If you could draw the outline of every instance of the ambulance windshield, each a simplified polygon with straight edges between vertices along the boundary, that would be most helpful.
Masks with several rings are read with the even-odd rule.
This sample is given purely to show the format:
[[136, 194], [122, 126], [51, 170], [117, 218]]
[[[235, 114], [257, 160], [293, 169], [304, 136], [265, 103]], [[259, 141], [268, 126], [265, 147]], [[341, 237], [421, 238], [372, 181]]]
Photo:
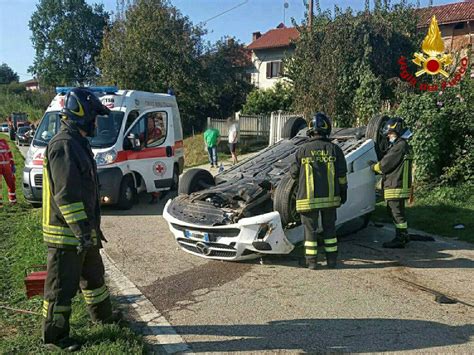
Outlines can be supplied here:
[[[107, 116], [97, 116], [97, 126], [95, 136], [89, 139], [90, 143], [93, 148], [103, 148], [111, 146], [115, 143], [119, 134], [124, 116], [124, 113], [119, 111], [113, 111]], [[42, 147], [46, 146], [54, 135], [59, 131], [60, 125], [60, 116], [59, 112], [47, 112], [43, 118], [34, 136], [33, 145], [36, 146]]]

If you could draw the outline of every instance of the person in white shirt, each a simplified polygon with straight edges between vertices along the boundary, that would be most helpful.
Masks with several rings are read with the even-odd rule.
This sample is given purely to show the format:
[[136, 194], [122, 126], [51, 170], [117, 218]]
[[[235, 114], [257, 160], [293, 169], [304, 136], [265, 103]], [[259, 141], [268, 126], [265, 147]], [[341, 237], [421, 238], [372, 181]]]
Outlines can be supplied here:
[[231, 118], [229, 118], [227, 122], [229, 127], [228, 132], [228, 139], [229, 147], [232, 157], [233, 163], [234, 165], [238, 163], [237, 155], [236, 150], [238, 139], [238, 131], [237, 122], [235, 121]]

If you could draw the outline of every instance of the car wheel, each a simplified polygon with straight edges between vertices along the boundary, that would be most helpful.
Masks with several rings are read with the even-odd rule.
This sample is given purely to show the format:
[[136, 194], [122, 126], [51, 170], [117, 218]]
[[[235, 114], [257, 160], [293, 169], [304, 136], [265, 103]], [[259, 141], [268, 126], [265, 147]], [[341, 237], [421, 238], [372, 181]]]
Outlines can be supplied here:
[[132, 208], [134, 203], [135, 197], [136, 192], [133, 179], [131, 175], [126, 175], [122, 180], [120, 187], [119, 196], [119, 200], [117, 204], [118, 209], [127, 210]]
[[174, 166], [173, 173], [173, 178], [172, 176], [173, 181], [173, 185], [171, 186], [171, 190], [174, 191], [178, 190], [179, 186], [179, 168], [176, 166]]
[[42, 203], [40, 202], [31, 202], [31, 206], [34, 208], [40, 208], [42, 207]]
[[386, 123], [390, 118], [389, 116], [383, 115], [381, 116], [375, 116], [371, 118], [366, 128], [366, 138], [373, 140], [375, 145], [375, 149], [378, 159], [381, 159], [385, 154], [388, 148], [388, 142], [387, 138], [383, 133], [383, 129]]
[[215, 185], [214, 177], [212, 175], [209, 171], [202, 169], [197, 168], [195, 169], [191, 169], [185, 172], [181, 177], [179, 182], [178, 193], [181, 194], [190, 194], [204, 189]]
[[296, 136], [300, 130], [305, 128], [307, 127], [307, 123], [305, 119], [301, 117], [291, 117], [284, 125], [282, 131], [282, 138], [285, 138], [290, 139]]
[[296, 210], [296, 204], [297, 182], [289, 175], [285, 175], [282, 179], [275, 190], [273, 201], [275, 211], [279, 212], [283, 228], [295, 222], [298, 226], [301, 223], [299, 214]]

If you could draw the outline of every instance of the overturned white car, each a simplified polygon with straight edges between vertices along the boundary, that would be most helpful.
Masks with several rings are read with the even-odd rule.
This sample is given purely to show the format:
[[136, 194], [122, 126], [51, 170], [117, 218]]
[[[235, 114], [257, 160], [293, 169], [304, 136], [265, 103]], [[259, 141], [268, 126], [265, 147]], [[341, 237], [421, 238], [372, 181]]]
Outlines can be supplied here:
[[[305, 127], [295, 136], [281, 141], [267, 148], [251, 158], [214, 177], [208, 171], [201, 169], [190, 169], [180, 179], [179, 196], [167, 202], [163, 215], [181, 248], [188, 253], [211, 259], [230, 260], [241, 260], [254, 258], [266, 254], [289, 254], [297, 243], [304, 240], [304, 234], [296, 208], [296, 183], [289, 174], [289, 169], [297, 149], [308, 139]], [[386, 148], [386, 140], [381, 134], [381, 129], [388, 118], [383, 116], [373, 118], [367, 127], [334, 129], [331, 137], [332, 141], [340, 146], [345, 154], [348, 170], [348, 195], [347, 202], [337, 210], [337, 226], [356, 218], [368, 215], [375, 207], [375, 177], [369, 166], [368, 162], [381, 156]], [[289, 123], [300, 128], [304, 121], [293, 120]], [[292, 128], [288, 132], [299, 131]]]

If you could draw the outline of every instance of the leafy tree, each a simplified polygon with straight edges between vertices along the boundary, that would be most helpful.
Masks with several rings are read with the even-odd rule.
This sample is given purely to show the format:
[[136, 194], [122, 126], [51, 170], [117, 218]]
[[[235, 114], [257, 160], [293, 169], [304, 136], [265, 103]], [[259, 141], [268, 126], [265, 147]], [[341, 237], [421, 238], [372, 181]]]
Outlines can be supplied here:
[[245, 114], [268, 114], [272, 112], [280, 110], [285, 111], [289, 111], [292, 109], [293, 101], [293, 87], [287, 83], [277, 82], [274, 86], [268, 89], [255, 89], [247, 96], [247, 100], [241, 111]]
[[102, 5], [88, 5], [85, 0], [40, 0], [30, 20], [29, 25], [32, 35], [32, 41], [36, 52], [33, 65], [28, 70], [33, 73], [47, 85], [83, 85], [91, 83], [99, 76], [95, 60], [100, 51], [104, 29], [107, 24], [109, 16]]
[[17, 73], [13, 71], [13, 69], [9, 67], [6, 63], [2, 63], [0, 66], [0, 84], [8, 84], [12, 82], [17, 82], [19, 81], [19, 77]]
[[116, 83], [121, 87], [154, 92], [166, 92], [169, 88], [173, 89], [179, 103], [185, 131], [190, 132], [193, 127], [200, 128], [204, 125], [206, 116], [225, 117], [239, 109], [249, 88], [244, 79], [245, 66], [239, 62], [244, 58], [242, 45], [228, 40], [220, 41], [213, 46], [204, 46], [202, 39], [204, 30], [194, 25], [166, 0], [138, 0], [127, 9], [124, 16], [117, 20], [106, 33], [100, 57], [99, 64], [105, 83]]
[[[381, 109], [375, 106], [385, 100], [393, 100], [394, 96], [392, 80], [400, 75], [397, 60], [402, 54], [412, 53], [417, 42], [415, 13], [411, 8], [396, 5], [390, 12], [379, 5], [374, 13], [362, 13], [354, 14], [350, 8], [332, 18], [328, 12], [315, 17], [312, 30], [308, 31], [306, 27], [301, 27], [294, 55], [287, 61], [288, 77], [293, 81], [295, 89], [295, 109], [306, 114], [316, 111], [324, 111], [330, 115], [338, 126], [352, 126], [358, 121], [357, 113], [364, 115], [358, 119], [365, 122], [369, 113]], [[369, 90], [375, 90], [371, 97]], [[368, 99], [367, 104], [363, 103]]]

